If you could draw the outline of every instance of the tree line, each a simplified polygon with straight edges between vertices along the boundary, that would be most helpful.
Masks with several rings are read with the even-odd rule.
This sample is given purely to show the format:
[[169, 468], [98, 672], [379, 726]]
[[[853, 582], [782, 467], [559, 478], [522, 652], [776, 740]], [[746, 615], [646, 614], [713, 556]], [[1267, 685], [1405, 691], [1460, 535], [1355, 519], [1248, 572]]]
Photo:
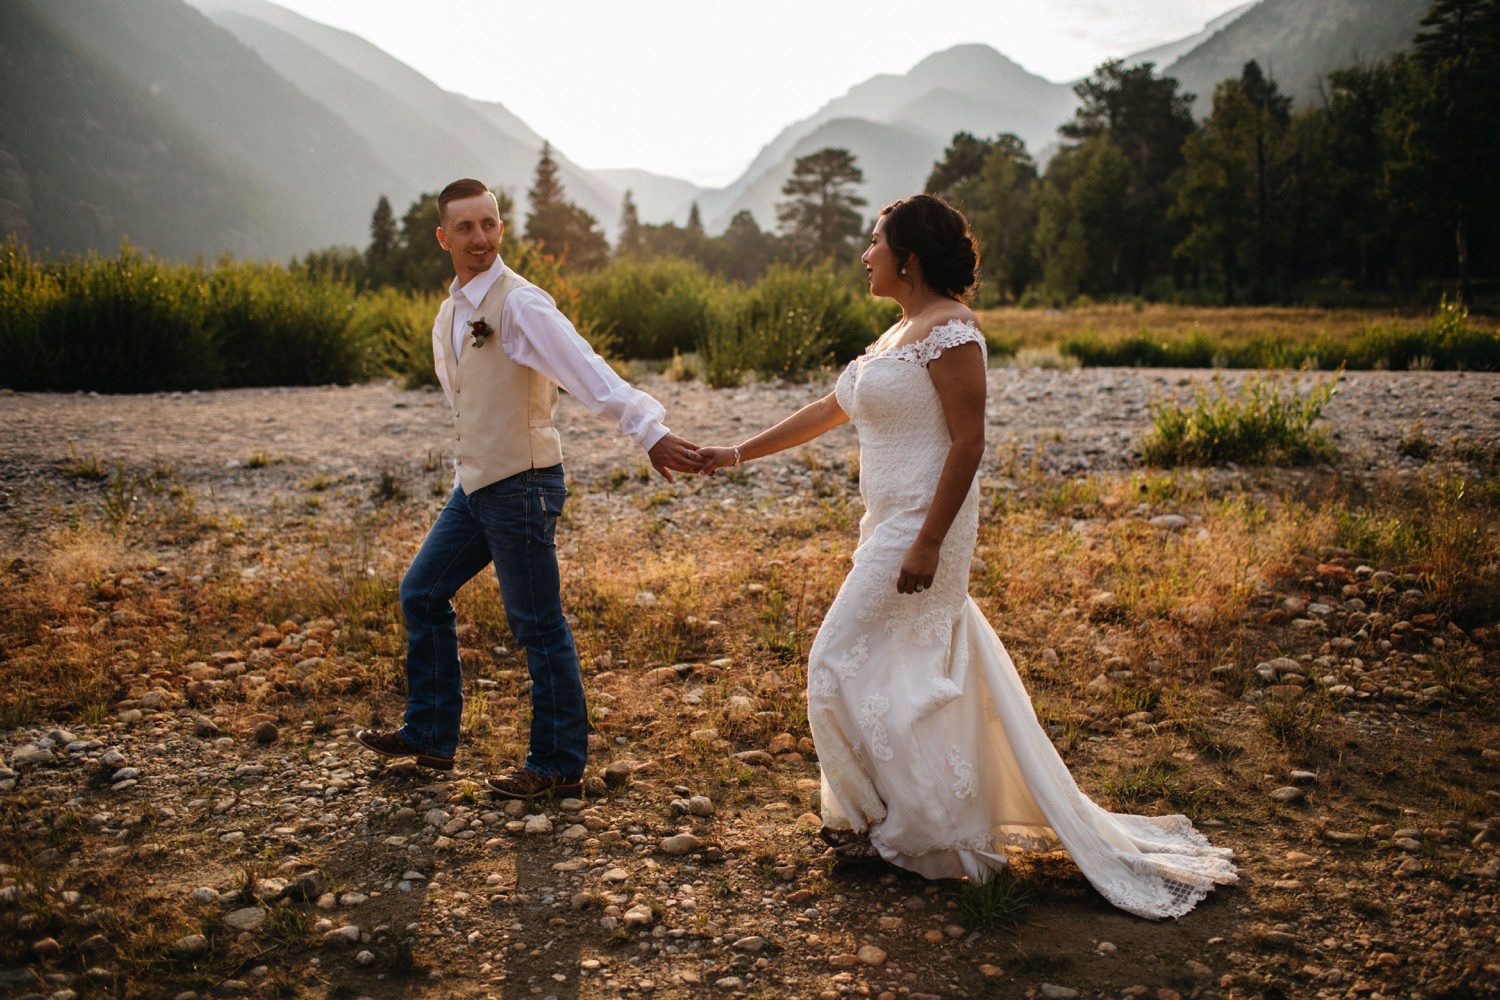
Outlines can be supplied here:
[[1021, 141], [1011, 134], [988, 140], [957, 134], [927, 180], [928, 191], [945, 194], [969, 213], [981, 241], [990, 301], [1041, 299], [1065, 304], [1079, 297], [1191, 297], [1228, 303], [1286, 301], [1329, 290], [1406, 295], [1421, 293], [1434, 282], [1455, 286], [1462, 302], [1471, 303], [1475, 282], [1500, 273], [1500, 106], [1491, 93], [1500, 61], [1500, 0], [1435, 0], [1410, 51], [1379, 63], [1353, 66], [1328, 74], [1319, 105], [1297, 110], [1256, 62], [1246, 63], [1240, 76], [1217, 84], [1208, 117], [1199, 124], [1190, 113], [1194, 97], [1149, 65], [1108, 61], [1075, 88], [1081, 106], [1059, 130], [1062, 145], [1041, 171]]
[[[929, 174], [924, 189], [948, 198], [967, 212], [984, 256], [980, 303], [1071, 303], [1083, 296], [1254, 303], [1389, 296], [1430, 298], [1433, 284], [1455, 287], [1462, 302], [1471, 303], [1476, 282], [1494, 281], [1500, 267], [1500, 105], [1490, 94], [1500, 61], [1500, 0], [1435, 0], [1409, 53], [1329, 73], [1319, 105], [1298, 109], [1255, 61], [1215, 88], [1207, 118], [1194, 120], [1194, 96], [1149, 63], [1106, 62], [1075, 88], [1080, 103], [1043, 168], [1013, 133], [987, 138], [957, 133]], [[530, 188], [523, 241], [577, 271], [593, 271], [615, 260], [688, 259], [721, 278], [753, 284], [773, 265], [850, 261], [871, 225], [859, 190], [864, 175], [848, 150], [829, 148], [798, 158], [783, 187], [775, 231], [763, 230], [748, 210], [735, 215], [722, 235], [708, 236], [695, 202], [685, 225], [641, 223], [631, 191], [624, 194], [617, 240], [611, 248], [596, 217], [568, 199], [549, 145], [544, 144]], [[448, 261], [432, 250], [437, 194], [417, 198], [399, 219], [384, 196], [373, 213], [367, 250], [333, 249], [309, 255], [302, 263], [312, 270], [336, 272], [362, 286], [436, 289], [448, 281]], [[514, 225], [516, 203], [498, 186], [502, 218]]]

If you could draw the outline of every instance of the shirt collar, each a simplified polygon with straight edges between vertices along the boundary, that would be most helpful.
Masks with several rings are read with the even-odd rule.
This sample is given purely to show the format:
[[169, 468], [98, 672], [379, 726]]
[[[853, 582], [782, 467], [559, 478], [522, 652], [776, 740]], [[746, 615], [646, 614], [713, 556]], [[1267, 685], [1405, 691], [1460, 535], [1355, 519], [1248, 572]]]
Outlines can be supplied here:
[[505, 271], [506, 267], [502, 259], [498, 256], [490, 268], [471, 279], [467, 284], [460, 287], [456, 276], [450, 284], [450, 296], [457, 299], [461, 294], [473, 308], [477, 308], [496, 282]]

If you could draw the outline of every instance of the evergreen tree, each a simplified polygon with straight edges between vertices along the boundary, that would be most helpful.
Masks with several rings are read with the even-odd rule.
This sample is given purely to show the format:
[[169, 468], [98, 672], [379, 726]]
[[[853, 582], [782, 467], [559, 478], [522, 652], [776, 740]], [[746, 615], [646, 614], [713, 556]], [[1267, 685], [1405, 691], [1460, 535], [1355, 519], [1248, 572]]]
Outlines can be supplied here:
[[1431, 194], [1426, 200], [1449, 231], [1462, 302], [1472, 303], [1472, 240], [1476, 230], [1482, 234], [1481, 243], [1493, 246], [1500, 231], [1500, 184], [1496, 183], [1496, 165], [1500, 160], [1500, 106], [1494, 98], [1495, 77], [1500, 67], [1500, 0], [1434, 0], [1422, 24], [1425, 30], [1417, 35], [1407, 81], [1411, 100], [1400, 148], [1403, 155], [1393, 166], [1402, 193]]
[[1236, 286], [1249, 281], [1252, 299], [1265, 302], [1273, 272], [1279, 268], [1278, 250], [1285, 233], [1279, 209], [1285, 189], [1285, 141], [1290, 122], [1290, 102], [1253, 62], [1246, 64], [1240, 78], [1222, 81], [1215, 90], [1212, 115], [1185, 143], [1184, 179], [1173, 211], [1191, 227], [1175, 252], [1183, 259], [1217, 273], [1223, 282], [1226, 305], [1234, 301]]
[[378, 286], [391, 283], [391, 263], [399, 235], [392, 207], [387, 197], [382, 194], [379, 198], [371, 218], [370, 229], [371, 240], [366, 250], [365, 261], [371, 284]]
[[641, 225], [632, 191], [627, 189], [623, 197], [620, 221], [620, 234], [616, 249], [616, 256], [639, 256], [642, 251]]
[[692, 202], [686, 228], [688, 232], [700, 236], [704, 236], [704, 229], [698, 204], [696, 200]]
[[777, 257], [777, 241], [774, 235], [762, 231], [749, 210], [741, 210], [732, 217], [723, 235], [712, 242], [713, 261], [709, 266], [728, 277], [748, 284], [758, 280]]
[[[1148, 279], [1165, 271], [1170, 249], [1180, 240], [1181, 224], [1169, 216], [1168, 209], [1175, 200], [1175, 174], [1182, 164], [1182, 143], [1196, 128], [1190, 111], [1193, 95], [1179, 93], [1176, 79], [1156, 76], [1151, 62], [1128, 66], [1121, 59], [1102, 63], [1093, 76], [1074, 86], [1081, 103], [1073, 119], [1059, 128], [1062, 137], [1080, 142], [1105, 137], [1125, 160], [1128, 176], [1121, 218], [1112, 238], [1120, 240], [1115, 257], [1116, 268], [1100, 290], [1140, 294]], [[1097, 248], [1103, 233], [1085, 232], [1085, 239]]]
[[556, 161], [552, 157], [549, 143], [544, 142], [537, 165], [532, 186], [528, 191], [529, 209], [525, 230], [525, 240], [542, 248], [545, 252], [564, 257], [571, 266], [583, 269], [590, 269], [602, 265], [608, 255], [608, 245], [595, 217], [587, 211], [567, 200]]
[[1022, 140], [1007, 132], [985, 144], [987, 152], [976, 173], [956, 183], [947, 193], [950, 200], [967, 213], [980, 244], [986, 279], [982, 292], [988, 302], [1019, 297], [1037, 273], [1034, 245], [1037, 207], [1036, 200], [1037, 169]]
[[863, 183], [864, 177], [853, 156], [846, 149], [826, 148], [796, 160], [791, 176], [780, 190], [790, 200], [776, 204], [778, 224], [798, 256], [819, 261], [838, 257], [848, 252], [851, 239], [859, 237], [863, 230], [863, 221], [858, 209], [868, 203], [856, 193], [856, 186]]
[[967, 132], [959, 132], [954, 135], [941, 160], [936, 162], [923, 187], [926, 193], [947, 196], [952, 200], [953, 193], [961, 184], [978, 176], [983, 169], [993, 143], [980, 139]]

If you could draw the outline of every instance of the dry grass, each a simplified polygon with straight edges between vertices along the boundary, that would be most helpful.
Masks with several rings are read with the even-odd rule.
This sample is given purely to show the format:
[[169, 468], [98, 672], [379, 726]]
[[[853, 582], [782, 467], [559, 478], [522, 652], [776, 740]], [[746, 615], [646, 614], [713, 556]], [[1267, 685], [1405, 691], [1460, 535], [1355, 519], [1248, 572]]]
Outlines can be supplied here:
[[[1076, 335], [1093, 334], [1105, 339], [1123, 338], [1144, 332], [1163, 339], [1202, 333], [1227, 340], [1254, 334], [1293, 341], [1346, 337], [1375, 326], [1414, 331], [1424, 328], [1432, 320], [1429, 313], [1405, 311], [1271, 307], [1198, 307], [1157, 304], [1116, 304], [1085, 306], [1061, 310], [1007, 307], [982, 311], [980, 325], [1024, 347], [1042, 348]], [[1470, 320], [1481, 329], [1500, 333], [1500, 323], [1490, 317], [1475, 317]]]
[[[1354, 551], [1338, 558], [1418, 575], [1454, 620], [1492, 621], [1500, 545], [1489, 495], [1433, 476], [1358, 493], [1327, 477], [1321, 489], [1243, 490], [1201, 471], [1149, 472], [1061, 480], [1016, 470], [1017, 489], [987, 495], [971, 589], [1016, 658], [1042, 720], [1089, 793], [1117, 808], [1306, 825], [1314, 820], [1267, 804], [1264, 777], [1337, 760], [1362, 783], [1369, 763], [1397, 757], [1383, 744], [1348, 751], [1346, 725], [1334, 705], [1316, 694], [1296, 703], [1242, 700], [1255, 661], [1291, 650], [1296, 640], [1272, 615], [1283, 591], [1316, 587], [1331, 545]], [[169, 503], [144, 503], [124, 522], [103, 518], [57, 530], [34, 561], [0, 569], [0, 653], [13, 693], [0, 724], [108, 718], [118, 703], [160, 685], [191, 697], [183, 680], [218, 649], [261, 656], [265, 684], [231, 686], [204, 696], [237, 714], [268, 709], [319, 732], [396, 716], [403, 701], [397, 580], [425, 530], [430, 504], [396, 498], [379, 505], [364, 493], [350, 511], [288, 514], [286, 523], [255, 526], [204, 519]], [[818, 805], [785, 771], [745, 767], [731, 753], [810, 736], [803, 701], [806, 652], [846, 570], [856, 535], [857, 505], [836, 495], [788, 510], [646, 503], [654, 487], [627, 476], [610, 486], [635, 506], [619, 521], [581, 489], [562, 526], [565, 605], [573, 617], [602, 765], [621, 736], [647, 779], [686, 775], [718, 801], [749, 809], [779, 799], [796, 813]], [[484, 573], [457, 596], [467, 683], [466, 748], [481, 768], [514, 763], [526, 744], [527, 671], [509, 636], [494, 580]], [[209, 926], [190, 908], [119, 905], [112, 933], [133, 981], [210, 985], [238, 960], [223, 933], [196, 965], [171, 957], [170, 941]], [[1325, 811], [1358, 810], [1397, 785], [1437, 823], [1486, 815], [1482, 786], [1429, 751], [1429, 764], [1325, 797]], [[1027, 883], [999, 882], [958, 902], [974, 927], [1013, 923], [1029, 901]], [[53, 845], [23, 838], [15, 814], [3, 816], [6, 864], [32, 863], [84, 836], [81, 814], [52, 823]], [[281, 912], [262, 942], [278, 968], [307, 941], [307, 912]], [[1429, 668], [1456, 692], [1485, 700], [1485, 675], [1464, 656], [1433, 655]], [[96, 898], [121, 902], [144, 890], [137, 877], [110, 882], [111, 863], [102, 865]], [[222, 845], [169, 841], [165, 857], [190, 868]], [[141, 821], [122, 842], [147, 852], [155, 834]], [[1166, 511], [1186, 516], [1183, 529], [1155, 528], [1147, 518]], [[31, 927], [51, 930], [59, 912], [39, 902]], [[759, 843], [756, 864], [774, 879], [777, 851]], [[44, 884], [56, 872], [13, 868], [10, 875]], [[400, 943], [386, 960], [394, 972], [413, 960]], [[648, 671], [676, 665], [681, 676], [647, 683]], [[295, 665], [315, 652], [323, 665], [301, 672]], [[1112, 678], [1106, 691], [1088, 686], [1101, 672]]]
[[1332, 369], [1345, 357], [1352, 366], [1416, 368], [1431, 367], [1450, 351], [1459, 352], [1447, 362], [1462, 367], [1494, 368], [1500, 324], [1495, 318], [1458, 314], [1444, 305], [1437, 314], [1408, 311], [1266, 307], [1213, 308], [1139, 303], [1083, 306], [1063, 310], [1008, 307], [983, 311], [979, 320], [989, 336], [1020, 358], [1043, 358], [1061, 348], [1063, 358], [1078, 354], [1086, 363], [1248, 367], [1296, 367], [1306, 361]]

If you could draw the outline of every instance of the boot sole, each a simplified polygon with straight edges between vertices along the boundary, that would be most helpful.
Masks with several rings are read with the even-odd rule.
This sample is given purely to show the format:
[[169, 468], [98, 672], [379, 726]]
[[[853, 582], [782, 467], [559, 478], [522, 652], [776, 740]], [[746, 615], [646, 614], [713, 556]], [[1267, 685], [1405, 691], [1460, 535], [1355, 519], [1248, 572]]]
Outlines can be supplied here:
[[582, 782], [567, 783], [542, 789], [532, 793], [526, 794], [519, 793], [497, 787], [491, 780], [486, 780], [486, 786], [494, 796], [504, 799], [523, 801], [531, 801], [538, 798], [555, 797], [579, 797], [582, 792]]
[[443, 758], [417, 752], [408, 752], [394, 753], [366, 742], [361, 736], [355, 735], [356, 741], [366, 749], [383, 757], [392, 759], [412, 757], [418, 765], [431, 769], [441, 771], [450, 771], [454, 769], [455, 758]]

